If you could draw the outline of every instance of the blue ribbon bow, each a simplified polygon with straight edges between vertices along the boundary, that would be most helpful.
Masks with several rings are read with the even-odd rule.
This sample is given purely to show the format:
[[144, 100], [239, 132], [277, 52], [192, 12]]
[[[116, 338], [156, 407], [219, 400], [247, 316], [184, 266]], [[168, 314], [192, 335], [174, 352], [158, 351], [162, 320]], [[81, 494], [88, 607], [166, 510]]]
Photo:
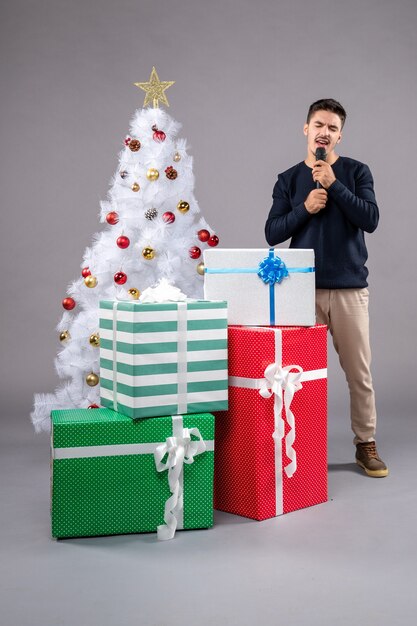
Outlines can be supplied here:
[[285, 264], [279, 256], [274, 256], [274, 253], [270, 251], [269, 256], [267, 257], [259, 263], [259, 269], [257, 273], [264, 283], [272, 286], [276, 283], [280, 284], [284, 278], [288, 277], [289, 273]]

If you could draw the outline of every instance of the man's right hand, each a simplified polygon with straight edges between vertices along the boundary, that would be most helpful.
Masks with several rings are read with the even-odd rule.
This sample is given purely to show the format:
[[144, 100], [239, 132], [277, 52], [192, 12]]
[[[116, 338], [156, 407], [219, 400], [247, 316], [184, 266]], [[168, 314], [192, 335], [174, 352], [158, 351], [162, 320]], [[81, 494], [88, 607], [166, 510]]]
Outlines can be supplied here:
[[307, 211], [311, 214], [316, 214], [325, 207], [327, 200], [327, 191], [322, 188], [314, 189], [310, 192], [305, 201], [304, 205]]

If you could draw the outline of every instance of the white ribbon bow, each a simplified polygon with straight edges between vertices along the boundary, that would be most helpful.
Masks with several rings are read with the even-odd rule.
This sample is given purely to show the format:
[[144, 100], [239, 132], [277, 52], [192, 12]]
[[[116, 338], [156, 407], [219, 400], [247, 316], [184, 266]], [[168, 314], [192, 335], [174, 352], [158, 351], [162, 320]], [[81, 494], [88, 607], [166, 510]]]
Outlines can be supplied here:
[[139, 298], [139, 302], [144, 303], [159, 303], [171, 301], [175, 302], [186, 301], [187, 297], [180, 289], [169, 283], [169, 282], [166, 278], [162, 278], [155, 287], [150, 287], [144, 290]]
[[[168, 470], [168, 479], [171, 495], [168, 499], [165, 504], [164, 518], [165, 524], [158, 526], [157, 531], [158, 540], [168, 540], [173, 538], [178, 524], [178, 519], [183, 511], [183, 463], [189, 464], [193, 463], [195, 456], [206, 450], [206, 445], [202, 437], [198, 428], [183, 428], [182, 437], [174, 436], [167, 437], [166, 442], [156, 447], [154, 454], [157, 472]], [[196, 440], [191, 440], [191, 434], [199, 438]], [[163, 460], [166, 455], [167, 457], [165, 463]]]
[[[264, 371], [264, 378], [259, 389], [260, 395], [264, 398], [270, 398], [274, 393], [275, 397], [274, 402], [275, 426], [276, 425], [273, 435], [276, 444], [281, 445], [281, 441], [284, 437], [285, 429], [284, 421], [282, 417], [283, 397], [283, 391], [285, 391], [284, 402], [286, 419], [290, 429], [285, 438], [286, 454], [291, 461], [285, 468], [286, 475], [291, 478], [297, 469], [296, 453], [293, 446], [296, 434], [295, 427], [295, 418], [290, 408], [295, 392], [303, 388], [300, 379], [304, 369], [297, 365], [291, 365], [283, 367], [277, 363], [271, 363]], [[294, 373], [290, 370], [298, 370]]]

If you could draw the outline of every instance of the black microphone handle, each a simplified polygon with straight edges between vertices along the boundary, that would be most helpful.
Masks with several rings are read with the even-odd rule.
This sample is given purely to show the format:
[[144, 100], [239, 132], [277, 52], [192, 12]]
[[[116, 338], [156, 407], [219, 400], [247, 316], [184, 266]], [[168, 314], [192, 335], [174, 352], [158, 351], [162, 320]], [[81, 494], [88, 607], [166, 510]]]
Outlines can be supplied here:
[[[321, 147], [318, 147], [315, 152], [316, 161], [319, 160], [326, 160], [327, 155], [326, 154], [325, 148]], [[318, 189], [322, 188], [322, 187], [318, 181], [316, 183], [316, 188]]]

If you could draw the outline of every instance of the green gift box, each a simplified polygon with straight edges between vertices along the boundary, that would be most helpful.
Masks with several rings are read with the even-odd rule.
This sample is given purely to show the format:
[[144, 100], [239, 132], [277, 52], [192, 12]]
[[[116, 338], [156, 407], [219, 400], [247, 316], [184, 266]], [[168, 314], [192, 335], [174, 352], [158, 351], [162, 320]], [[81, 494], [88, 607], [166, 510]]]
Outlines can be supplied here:
[[104, 300], [100, 302], [100, 393], [102, 406], [113, 409], [132, 418], [140, 418], [228, 410], [227, 323], [227, 305], [225, 301], [196, 301], [149, 303]]
[[52, 412], [51, 508], [52, 536], [57, 538], [121, 534], [158, 531], [159, 539], [172, 539], [176, 529], [206, 528], [213, 525], [213, 503], [214, 417], [210, 414], [179, 415], [154, 419], [133, 420], [109, 409], [69, 409]]

